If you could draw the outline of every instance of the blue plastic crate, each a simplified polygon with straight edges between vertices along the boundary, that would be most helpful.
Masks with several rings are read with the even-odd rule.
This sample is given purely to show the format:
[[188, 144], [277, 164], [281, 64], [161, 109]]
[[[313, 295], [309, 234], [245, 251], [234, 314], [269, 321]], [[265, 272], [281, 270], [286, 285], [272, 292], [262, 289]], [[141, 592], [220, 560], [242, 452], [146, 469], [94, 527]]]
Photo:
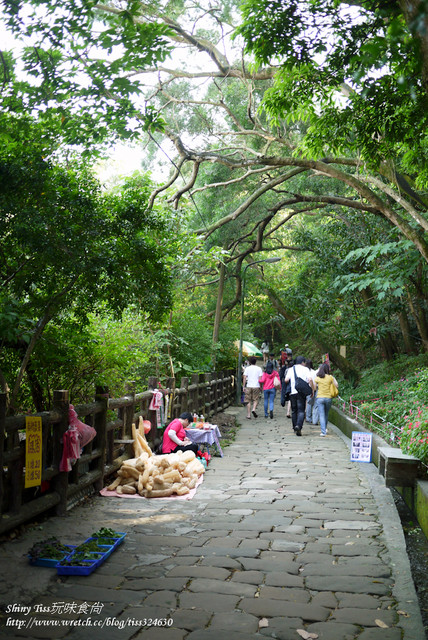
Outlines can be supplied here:
[[[73, 565], [66, 566], [61, 565], [59, 561], [56, 565], [58, 575], [89, 575], [108, 558], [111, 554], [123, 541], [126, 535], [126, 533], [117, 532], [117, 536], [110, 536], [108, 537], [115, 540], [114, 545], [98, 545], [100, 550], [101, 551], [92, 553], [102, 553], [102, 557], [95, 560], [87, 566]], [[74, 547], [72, 553], [66, 558], [68, 561], [72, 561], [76, 547]], [[83, 542], [82, 544], [96, 540], [98, 538], [90, 537]]]
[[[58, 575], [88, 575], [92, 573], [99, 565], [99, 560], [94, 560], [92, 561], [86, 561], [84, 565], [71, 565], [65, 566], [58, 563], [56, 566]], [[72, 561], [72, 555], [68, 557]]]
[[[70, 552], [66, 553], [60, 560], [57, 559], [39, 557], [39, 558], [34, 559], [28, 554], [29, 562], [32, 566], [37, 566], [55, 568], [58, 563], [65, 559]], [[69, 550], [74, 550], [75, 546], [73, 545], [63, 545], [71, 549]]]

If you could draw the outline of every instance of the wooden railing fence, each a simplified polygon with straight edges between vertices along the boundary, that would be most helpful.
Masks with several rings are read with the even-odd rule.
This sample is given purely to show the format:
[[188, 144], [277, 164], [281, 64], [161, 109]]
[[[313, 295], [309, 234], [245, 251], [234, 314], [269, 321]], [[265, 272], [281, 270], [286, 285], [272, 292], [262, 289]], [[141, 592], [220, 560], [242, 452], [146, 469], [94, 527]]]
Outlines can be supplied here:
[[69, 472], [58, 471], [62, 455], [62, 436], [68, 428], [69, 394], [66, 390], [55, 391], [53, 397], [53, 410], [33, 415], [42, 417], [42, 485], [34, 488], [25, 488], [25, 415], [6, 416], [6, 394], [0, 394], [0, 463], [2, 471], [0, 475], [0, 535], [52, 509], [56, 515], [65, 515], [66, 511], [86, 495], [103, 487], [107, 478], [118, 469], [124, 460], [132, 456], [132, 423], [138, 423], [140, 416], [151, 421], [152, 427], [146, 437], [153, 448], [160, 442], [163, 430], [157, 428], [155, 411], [149, 410], [153, 389], [158, 388], [170, 397], [170, 421], [185, 411], [195, 412], [209, 418], [234, 403], [236, 395], [234, 370], [194, 375], [190, 378], [182, 378], [178, 388], [174, 378], [168, 379], [162, 388], [155, 377], [149, 377], [147, 390], [137, 394], [135, 382], [128, 384], [124, 397], [111, 399], [107, 388], [97, 387], [94, 402], [75, 406], [79, 419], [95, 428], [97, 435], [83, 450], [81, 457], [76, 461]]

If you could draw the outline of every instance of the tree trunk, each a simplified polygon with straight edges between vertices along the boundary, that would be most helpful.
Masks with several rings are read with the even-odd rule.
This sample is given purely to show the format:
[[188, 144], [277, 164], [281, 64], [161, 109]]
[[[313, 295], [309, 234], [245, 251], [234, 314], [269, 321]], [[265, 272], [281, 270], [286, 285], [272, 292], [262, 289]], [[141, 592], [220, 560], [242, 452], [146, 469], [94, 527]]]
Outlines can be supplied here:
[[424, 352], [428, 352], [428, 324], [427, 320], [426, 315], [423, 308], [418, 304], [413, 301], [411, 296], [409, 292], [407, 294], [410, 308], [414, 317], [422, 342]]
[[403, 337], [405, 348], [407, 354], [413, 354], [417, 353], [417, 346], [413, 337], [411, 333], [410, 325], [407, 313], [404, 308], [399, 314], [399, 320], [401, 331]]
[[428, 96], [428, 10], [425, 0], [399, 0], [399, 4], [403, 13], [408, 27], [413, 36], [420, 43], [421, 68], [422, 82], [425, 90]]
[[215, 370], [216, 358], [215, 345], [217, 344], [219, 336], [219, 331], [222, 314], [222, 308], [224, 287], [225, 275], [225, 265], [221, 262], [219, 273], [220, 278], [219, 283], [217, 299], [215, 316], [213, 332], [213, 346], [212, 359], [213, 367]]
[[27, 376], [31, 391], [31, 393], [34, 405], [37, 412], [41, 412], [47, 409], [43, 392], [43, 389], [39, 381], [36, 376], [30, 361], [27, 366], [26, 371]]
[[397, 347], [393, 338], [390, 332], [387, 332], [385, 335], [380, 337], [380, 341], [381, 347], [385, 356], [386, 360], [392, 360], [394, 356], [398, 351]]

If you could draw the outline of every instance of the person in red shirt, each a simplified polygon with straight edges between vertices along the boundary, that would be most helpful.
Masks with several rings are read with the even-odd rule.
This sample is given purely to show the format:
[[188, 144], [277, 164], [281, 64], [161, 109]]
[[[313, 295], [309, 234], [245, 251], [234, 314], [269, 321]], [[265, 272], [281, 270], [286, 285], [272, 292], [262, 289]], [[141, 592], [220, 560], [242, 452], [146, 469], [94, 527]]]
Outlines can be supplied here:
[[276, 388], [281, 386], [281, 384], [278, 372], [274, 369], [272, 361], [266, 364], [266, 370], [258, 381], [263, 385], [264, 399], [264, 408], [265, 418], [268, 418], [268, 408], [271, 420], [273, 417], [274, 401], [276, 393]]
[[172, 421], [166, 428], [163, 435], [162, 448], [162, 453], [165, 454], [177, 451], [183, 451], [192, 450], [196, 455], [198, 450], [198, 445], [192, 443], [190, 439], [188, 439], [185, 430], [193, 420], [192, 416], [190, 412], [184, 412], [177, 418]]

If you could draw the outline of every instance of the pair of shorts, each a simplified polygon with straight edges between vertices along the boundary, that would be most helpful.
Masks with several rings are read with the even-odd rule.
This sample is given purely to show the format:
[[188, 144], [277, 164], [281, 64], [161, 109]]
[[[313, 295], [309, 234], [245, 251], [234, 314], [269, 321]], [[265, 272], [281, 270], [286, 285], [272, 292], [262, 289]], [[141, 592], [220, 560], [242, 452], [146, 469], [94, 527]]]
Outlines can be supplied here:
[[246, 403], [251, 402], [255, 402], [259, 400], [261, 391], [260, 388], [254, 388], [246, 387], [245, 390], [245, 401]]

